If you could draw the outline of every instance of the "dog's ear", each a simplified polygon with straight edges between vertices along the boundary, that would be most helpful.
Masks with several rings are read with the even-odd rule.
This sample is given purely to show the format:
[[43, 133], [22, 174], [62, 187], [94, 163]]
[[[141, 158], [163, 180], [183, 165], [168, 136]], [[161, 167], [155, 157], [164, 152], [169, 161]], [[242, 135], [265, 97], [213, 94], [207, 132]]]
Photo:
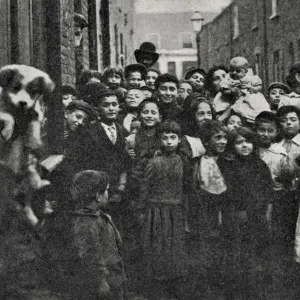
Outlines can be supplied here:
[[32, 97], [37, 94], [44, 95], [52, 92], [55, 86], [51, 79], [47, 76], [47, 77], [40, 76], [38, 77], [37, 77], [29, 83], [28, 84], [26, 88], [27, 91], [31, 96]]
[[2, 69], [4, 70], [0, 70], [0, 86], [3, 88], [7, 88], [12, 82], [16, 76], [17, 75], [19, 74], [17, 70], [13, 69]]

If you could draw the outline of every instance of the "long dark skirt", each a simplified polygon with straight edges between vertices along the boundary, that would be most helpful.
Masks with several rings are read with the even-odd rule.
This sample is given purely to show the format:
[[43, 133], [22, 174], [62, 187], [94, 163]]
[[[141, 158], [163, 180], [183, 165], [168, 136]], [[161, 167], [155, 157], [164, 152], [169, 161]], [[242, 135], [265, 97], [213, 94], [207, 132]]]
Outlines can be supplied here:
[[167, 280], [177, 278], [186, 275], [187, 271], [186, 266], [185, 235], [184, 213], [184, 209], [182, 205], [164, 204], [151, 204], [145, 215], [143, 230], [143, 250], [146, 272], [147, 276], [157, 280]]

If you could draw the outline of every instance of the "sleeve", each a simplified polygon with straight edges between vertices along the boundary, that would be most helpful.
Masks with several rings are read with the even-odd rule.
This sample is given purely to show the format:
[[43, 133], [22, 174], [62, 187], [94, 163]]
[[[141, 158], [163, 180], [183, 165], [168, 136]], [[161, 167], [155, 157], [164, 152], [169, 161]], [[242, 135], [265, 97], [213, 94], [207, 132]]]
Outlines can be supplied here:
[[73, 229], [74, 247], [74, 254], [82, 269], [82, 274], [87, 274], [96, 284], [100, 284], [105, 279], [108, 274], [104, 261], [103, 256], [103, 251], [101, 241], [101, 236], [97, 227], [96, 219], [91, 217], [80, 217], [75, 220]]
[[251, 84], [254, 88], [255, 87], [262, 85], [262, 81], [259, 76], [255, 75], [254, 74], [251, 78]]

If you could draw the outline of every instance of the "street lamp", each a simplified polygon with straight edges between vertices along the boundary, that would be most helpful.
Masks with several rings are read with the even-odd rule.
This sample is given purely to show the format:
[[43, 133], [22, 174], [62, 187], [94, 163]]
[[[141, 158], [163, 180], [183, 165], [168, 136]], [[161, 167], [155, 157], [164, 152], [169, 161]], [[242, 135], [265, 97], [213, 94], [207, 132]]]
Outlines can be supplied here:
[[196, 11], [192, 16], [191, 19], [192, 25], [194, 30], [196, 34], [197, 52], [197, 63], [199, 69], [201, 64], [200, 49], [200, 34], [202, 27], [204, 19], [200, 12]]

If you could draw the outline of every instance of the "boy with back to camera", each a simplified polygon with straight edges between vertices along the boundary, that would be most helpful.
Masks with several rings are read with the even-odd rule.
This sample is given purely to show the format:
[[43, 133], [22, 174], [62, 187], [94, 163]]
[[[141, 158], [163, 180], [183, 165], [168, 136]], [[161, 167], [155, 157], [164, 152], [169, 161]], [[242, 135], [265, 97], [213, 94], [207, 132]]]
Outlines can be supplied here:
[[112, 220], [111, 216], [103, 211], [108, 202], [109, 177], [106, 173], [92, 170], [85, 170], [75, 175], [71, 189], [72, 198], [75, 203], [75, 211], [73, 214], [72, 230], [73, 242], [72, 262], [76, 264], [69, 265], [73, 270], [74, 278], [74, 285], [71, 289], [75, 299], [85, 300], [102, 299], [120, 300], [124, 299], [124, 292], [125, 272], [122, 258], [120, 254], [121, 236]]

